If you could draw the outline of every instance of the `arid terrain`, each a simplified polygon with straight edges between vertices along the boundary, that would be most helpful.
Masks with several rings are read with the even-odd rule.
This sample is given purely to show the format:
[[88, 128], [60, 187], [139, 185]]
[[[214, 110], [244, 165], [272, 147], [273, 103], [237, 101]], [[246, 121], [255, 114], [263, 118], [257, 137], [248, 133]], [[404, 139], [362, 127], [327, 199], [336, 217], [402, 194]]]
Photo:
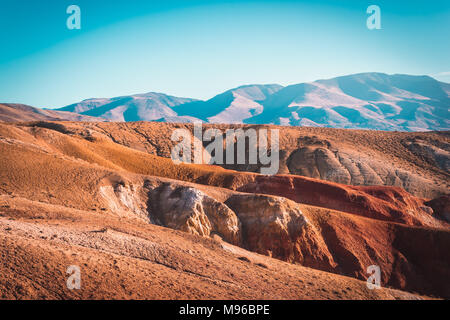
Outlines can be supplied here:
[[[361, 299], [407, 299], [450, 298], [450, 217], [449, 208], [450, 134], [446, 132], [391, 132], [322, 128], [269, 126], [280, 129], [280, 170], [278, 176], [259, 175], [260, 165], [224, 165], [174, 164], [169, 155], [174, 144], [170, 137], [174, 128], [194, 129], [192, 124], [145, 122], [128, 123], [52, 121], [46, 118], [23, 119], [11, 117], [0, 123], [0, 298], [5, 299]], [[81, 290], [68, 290], [66, 268], [72, 265], [81, 267]], [[370, 290], [366, 285], [367, 267], [372, 265], [380, 266], [382, 288]], [[209, 125], [203, 128], [260, 128], [264, 125]]]

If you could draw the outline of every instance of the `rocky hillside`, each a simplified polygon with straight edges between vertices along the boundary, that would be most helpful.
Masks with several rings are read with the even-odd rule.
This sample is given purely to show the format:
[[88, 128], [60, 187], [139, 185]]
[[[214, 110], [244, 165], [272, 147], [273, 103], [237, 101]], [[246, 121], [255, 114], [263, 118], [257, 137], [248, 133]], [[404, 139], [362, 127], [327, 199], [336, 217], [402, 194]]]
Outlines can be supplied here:
[[[446, 298], [450, 297], [446, 280], [449, 276], [450, 230], [440, 203], [430, 203], [397, 187], [376, 186], [353, 186], [293, 175], [263, 176], [255, 173], [235, 171], [209, 165], [174, 164], [170, 159], [156, 155], [168, 146], [159, 146], [141, 134], [140, 124], [45, 122], [0, 125], [0, 233], [2, 245], [0, 292], [8, 292], [8, 297], [87, 298], [122, 297], [173, 298], [229, 297], [238, 298], [310, 298], [319, 299], [358, 298], [365, 299], [418, 297], [399, 290]], [[64, 270], [67, 263], [80, 265], [86, 274], [86, 288], [75, 293], [64, 288]], [[369, 265], [380, 265], [383, 287], [392, 289], [368, 290], [363, 281], [368, 277], [366, 270]], [[170, 125], [156, 123], [153, 132], [161, 137]], [[112, 273], [114, 279], [111, 286], [101, 285]], [[153, 145], [154, 153], [143, 151]]]
[[[413, 133], [379, 132], [356, 130], [347, 130], [327, 128], [267, 127], [265, 128], [278, 128], [280, 133], [280, 164], [279, 173], [298, 175], [357, 186], [370, 185], [383, 185], [400, 187], [419, 197], [431, 199], [448, 193], [450, 177], [449, 165], [450, 161], [450, 137], [448, 132], [432, 133]], [[172, 131], [176, 128], [184, 128], [193, 133], [193, 126], [190, 124], [140, 123], [102, 123], [66, 124], [60, 130], [85, 137], [100, 137], [130, 148], [166, 158], [170, 158], [172, 147], [176, 144], [170, 139]], [[260, 172], [261, 164], [253, 165], [223, 164], [223, 168], [251, 172]], [[224, 132], [228, 129], [259, 129], [263, 126], [221, 125], [204, 125], [203, 130], [213, 127], [218, 128]]]

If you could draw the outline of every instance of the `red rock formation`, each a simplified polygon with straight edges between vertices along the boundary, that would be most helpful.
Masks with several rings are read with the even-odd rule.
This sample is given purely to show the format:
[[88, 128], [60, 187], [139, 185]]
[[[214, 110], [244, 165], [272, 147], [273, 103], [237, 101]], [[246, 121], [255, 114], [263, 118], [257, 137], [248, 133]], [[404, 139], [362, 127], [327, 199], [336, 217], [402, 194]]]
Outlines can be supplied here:
[[426, 205], [432, 208], [434, 212], [437, 217], [446, 221], [450, 223], [450, 195], [445, 195], [424, 203], [426, 204]]
[[326, 181], [303, 177], [286, 175], [268, 176], [257, 175], [253, 182], [244, 185], [238, 188], [239, 191], [257, 193], [262, 193], [283, 196], [298, 202], [351, 213], [366, 217], [387, 221], [397, 222], [412, 225], [418, 225], [440, 227], [441, 223], [432, 217], [432, 210], [424, 205], [422, 200], [411, 195], [402, 189], [395, 187], [373, 186], [368, 187], [360, 186], [348, 186]]
[[243, 246], [249, 250], [290, 262], [299, 263], [303, 265], [330, 271], [336, 266], [320, 235], [315, 228], [303, 214], [298, 205], [294, 202], [284, 198], [262, 195], [235, 194], [225, 202], [236, 214], [239, 218], [242, 224]]

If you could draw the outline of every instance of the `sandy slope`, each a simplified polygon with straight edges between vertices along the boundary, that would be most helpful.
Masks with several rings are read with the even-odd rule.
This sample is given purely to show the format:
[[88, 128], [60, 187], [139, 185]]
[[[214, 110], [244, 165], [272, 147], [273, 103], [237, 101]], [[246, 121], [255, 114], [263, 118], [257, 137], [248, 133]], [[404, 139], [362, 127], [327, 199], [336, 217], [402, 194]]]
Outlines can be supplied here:
[[[138, 223], [107, 214], [82, 211], [46, 204], [38, 203], [21, 198], [13, 198], [2, 196], [1, 200], [0, 233], [1, 266], [0, 293], [1, 298], [70, 299], [217, 299], [416, 299], [418, 296], [391, 289], [371, 290], [367, 289], [365, 282], [287, 263], [250, 252], [231, 245], [148, 224]], [[80, 265], [82, 277], [82, 289], [70, 291], [66, 286], [66, 268], [71, 265]]]
[[32, 107], [27, 105], [17, 104], [8, 104], [4, 103], [0, 105], [0, 121], [9, 122], [32, 121], [40, 120], [59, 121], [106, 121], [108, 120], [95, 117], [64, 111], [50, 110], [46, 110]]
[[[218, 128], [224, 132], [228, 129], [278, 129], [280, 133], [280, 169], [278, 173], [299, 175], [351, 185], [388, 185], [400, 187], [417, 196], [427, 198], [433, 198], [447, 193], [450, 187], [450, 140], [448, 132], [414, 133], [335, 129], [329, 128], [293, 127], [225, 125], [204, 125], [203, 129]], [[58, 123], [58, 130], [87, 139], [106, 139], [137, 150], [164, 157], [170, 157], [170, 152], [175, 143], [170, 139], [172, 131], [176, 128], [184, 128], [193, 132], [193, 126], [189, 124], [155, 123], [148, 122], [135, 122], [131, 123]], [[234, 165], [221, 165], [232, 170], [259, 172], [261, 165]], [[37, 123], [33, 126], [50, 126]]]

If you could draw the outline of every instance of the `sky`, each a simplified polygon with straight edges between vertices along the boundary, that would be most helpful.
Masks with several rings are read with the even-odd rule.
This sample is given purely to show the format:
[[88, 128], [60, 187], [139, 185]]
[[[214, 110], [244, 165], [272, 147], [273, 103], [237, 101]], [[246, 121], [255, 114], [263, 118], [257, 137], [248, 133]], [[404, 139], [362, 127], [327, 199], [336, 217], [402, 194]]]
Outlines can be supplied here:
[[[0, 102], [23, 103], [37, 107], [52, 108], [60, 107], [93, 97], [110, 97], [149, 92], [160, 92], [182, 97], [208, 99], [219, 93], [240, 85], [276, 83], [286, 85], [363, 72], [378, 72], [429, 75], [441, 81], [450, 82], [450, 1], [446, 0], [381, 0], [266, 1], [142, 0], [0, 0]], [[368, 5], [379, 5], [381, 13], [381, 29], [369, 30], [365, 22], [370, 15], [366, 12]], [[70, 15], [66, 13], [68, 5], [78, 5], [81, 11], [81, 29], [68, 30], [66, 23]]]

